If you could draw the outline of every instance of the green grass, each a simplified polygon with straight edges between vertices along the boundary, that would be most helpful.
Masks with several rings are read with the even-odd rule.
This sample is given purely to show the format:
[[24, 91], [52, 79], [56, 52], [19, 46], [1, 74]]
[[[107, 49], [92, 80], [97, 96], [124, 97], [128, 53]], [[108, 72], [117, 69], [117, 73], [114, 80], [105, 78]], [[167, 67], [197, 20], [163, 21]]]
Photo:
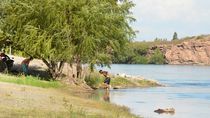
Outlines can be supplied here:
[[150, 87], [161, 86], [161, 85], [154, 81], [146, 80], [137, 80], [137, 84], [138, 82], [139, 86], [144, 87]]
[[40, 78], [31, 76], [15, 76], [0, 74], [0, 81], [2, 82], [6, 82], [19, 84], [24, 85], [29, 85], [38, 87], [47, 88], [58, 88], [62, 86], [62, 84], [60, 82], [56, 81], [49, 81], [41, 80]]
[[115, 77], [117, 78], [113, 78], [111, 81], [111, 85], [114, 86], [135, 86], [134, 82], [128, 80], [128, 79], [121, 77]]
[[[111, 83], [110, 83], [112, 87], [119, 86], [124, 88], [125, 87], [150, 87], [159, 86], [159, 84], [155, 82], [148, 80], [143, 79], [141, 80], [136, 79], [135, 81], [135, 79], [131, 79], [122, 77], [111, 77]], [[92, 73], [85, 78], [86, 83], [91, 87], [94, 88], [100, 88], [100, 86], [103, 82], [104, 81], [104, 77], [96, 72], [94, 72]]]

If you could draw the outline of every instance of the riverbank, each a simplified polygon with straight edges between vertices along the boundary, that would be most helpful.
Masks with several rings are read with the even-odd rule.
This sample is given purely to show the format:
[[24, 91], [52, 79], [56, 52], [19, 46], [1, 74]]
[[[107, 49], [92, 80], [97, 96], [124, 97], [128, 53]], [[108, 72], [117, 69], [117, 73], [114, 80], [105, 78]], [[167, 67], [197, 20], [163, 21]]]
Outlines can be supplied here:
[[[112, 88], [120, 89], [121, 88], [126, 88], [145, 87], [151, 87], [164, 86], [155, 80], [152, 80], [146, 79], [143, 77], [133, 76], [127, 75], [123, 75], [123, 77], [120, 73], [119, 75], [110, 75], [111, 77], [111, 84]], [[29, 71], [30, 69], [30, 74], [34, 76], [38, 76], [50, 79], [50, 78], [46, 70], [47, 70], [47, 66], [41, 61], [43, 60], [35, 59], [30, 62]], [[100, 75], [96, 69], [95, 72], [91, 72], [86, 68], [84, 68], [83, 71], [87, 74], [85, 80], [86, 82], [91, 88], [96, 89], [101, 87], [101, 82], [102, 84], [104, 80], [104, 76]], [[12, 55], [8, 55], [14, 59], [14, 67], [13, 67], [15, 70], [20, 72], [21, 71], [19, 65], [20, 67], [21, 61], [25, 58]], [[67, 76], [64, 79], [72, 77], [69, 75], [77, 74], [72, 72], [76, 72], [74, 71], [65, 66], [63, 70], [65, 76]], [[75, 69], [75, 67], [70, 67], [73, 69]]]
[[[66, 87], [68, 86], [54, 86], [52, 85], [48, 86], [51, 82], [39, 80], [34, 80], [36, 79], [30, 81], [31, 78], [17, 77], [8, 75], [0, 74], [0, 98], [1, 96], [0, 103], [0, 117], [41, 117], [46, 118], [59, 117], [84, 118], [82, 117], [91, 118], [115, 118], [119, 117], [126, 118], [133, 118], [137, 117], [129, 112], [129, 110], [125, 107], [121, 107], [107, 102], [97, 101], [73, 95], [72, 92], [75, 92], [83, 94], [88, 92], [84, 89], [80, 88], [76, 86]], [[35, 87], [40, 84], [29, 84], [30, 83], [38, 83], [36, 82], [45, 83], [40, 87]], [[29, 85], [17, 85], [19, 84], [27, 84]], [[17, 82], [18, 84], [13, 84]], [[53, 83], [56, 85], [58, 84]]]
[[[111, 75], [110, 74], [111, 80], [110, 84], [112, 88], [116, 89], [127, 88], [133, 88], [140, 87], [138, 88], [149, 87], [153, 87], [164, 86], [158, 82], [154, 80], [152, 80], [146, 79], [142, 77], [132, 76], [125, 76], [115, 75]], [[104, 77], [97, 72], [93, 72], [89, 74], [85, 79], [86, 82], [91, 88], [96, 89], [100, 88], [102, 87], [101, 83], [103, 83], [104, 79]]]

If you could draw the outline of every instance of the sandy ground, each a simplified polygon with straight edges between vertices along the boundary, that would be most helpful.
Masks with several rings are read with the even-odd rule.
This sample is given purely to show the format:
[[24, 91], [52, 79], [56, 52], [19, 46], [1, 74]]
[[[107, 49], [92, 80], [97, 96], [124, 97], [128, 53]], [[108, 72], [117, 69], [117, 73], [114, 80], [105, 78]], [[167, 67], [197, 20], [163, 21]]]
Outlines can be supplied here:
[[[121, 107], [104, 102], [92, 100], [86, 98], [78, 97], [74, 95], [69, 91], [65, 89], [49, 89], [22, 85], [0, 82], [0, 118], [85, 118], [83, 117], [92, 118], [131, 118], [135, 116], [131, 115], [125, 107]], [[84, 94], [84, 90], [82, 93], [80, 89], [76, 88], [72, 89], [70, 89], [78, 92], [76, 93]]]
[[[47, 69], [47, 67], [43, 62], [43, 61], [38, 59], [34, 59], [30, 62], [29, 66], [37, 69], [43, 69], [41, 70]], [[27, 59], [23, 57], [20, 57], [12, 55], [8, 55], [10, 58], [14, 60], [14, 64], [16, 67], [16, 68], [20, 70], [20, 67], [19, 67], [21, 63], [24, 59]]]
[[[53, 99], [62, 99], [60, 98], [54, 98], [55, 91], [48, 89], [46, 89], [35, 87], [20, 85], [13, 84], [0, 82], [0, 107], [14, 109], [31, 109], [29, 108], [38, 109], [44, 109], [52, 111], [56, 111], [60, 110], [62, 106], [54, 103]], [[0, 114], [0, 116], [8, 115], [10, 114], [10, 110], [8, 110], [8, 112]], [[56, 102], [58, 102], [57, 100]], [[1, 109], [0, 111], [1, 112]]]
[[[79, 109], [80, 106], [85, 108], [85, 106], [81, 106], [85, 103], [82, 102], [87, 102], [86, 104], [91, 104], [91, 101], [82, 100], [79, 98], [69, 95], [69, 93], [61, 92], [60, 90], [52, 89], [47, 89], [36, 87], [22, 85], [0, 82], [0, 118], [20, 116], [31, 117], [35, 116], [38, 117], [45, 117], [46, 114], [51, 114], [49, 113], [58, 114], [64, 111], [65, 113], [68, 108], [69, 107], [73, 107]], [[95, 112], [99, 111], [100, 112], [101, 111], [96, 109], [90, 108]], [[89, 111], [89, 108], [87, 108], [86, 111]], [[71, 101], [75, 101], [72, 104]]]

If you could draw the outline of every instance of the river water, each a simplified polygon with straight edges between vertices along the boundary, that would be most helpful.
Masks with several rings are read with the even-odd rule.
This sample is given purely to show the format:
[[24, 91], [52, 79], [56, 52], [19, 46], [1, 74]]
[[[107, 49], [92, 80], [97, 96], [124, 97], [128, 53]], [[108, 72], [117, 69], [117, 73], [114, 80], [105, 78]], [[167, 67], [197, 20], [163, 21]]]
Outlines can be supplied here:
[[[166, 85], [166, 87], [144, 88], [123, 89], [115, 90], [111, 90], [110, 95], [110, 102], [120, 105], [123, 105], [129, 107], [132, 113], [142, 116], [145, 118], [210, 118], [210, 66], [194, 66], [172, 65], [130, 65], [116, 64], [111, 66], [111, 69], [105, 68], [101, 68], [108, 71], [113, 74], [122, 73], [130, 75], [138, 76], [142, 76], [145, 78], [158, 80], [161, 83]], [[175, 114], [158, 114], [153, 111], [159, 108], [175, 108]]]

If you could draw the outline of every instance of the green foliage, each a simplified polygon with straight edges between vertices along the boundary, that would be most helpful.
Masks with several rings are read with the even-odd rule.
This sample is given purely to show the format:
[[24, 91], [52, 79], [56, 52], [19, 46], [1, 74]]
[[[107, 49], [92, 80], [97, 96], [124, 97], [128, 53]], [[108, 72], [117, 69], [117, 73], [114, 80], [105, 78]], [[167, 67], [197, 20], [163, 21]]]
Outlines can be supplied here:
[[172, 41], [173, 40], [177, 40], [178, 38], [178, 34], [175, 32], [174, 32]]
[[152, 64], [164, 64], [164, 62], [165, 62], [163, 53], [158, 49], [157, 48], [154, 52], [154, 53], [150, 58], [149, 63]]
[[142, 56], [146, 55], [149, 48], [149, 44], [145, 42], [134, 42], [136, 43], [131, 43], [131, 47], [132, 46], [135, 53]]
[[127, 44], [124, 48], [125, 48], [125, 51], [121, 53], [117, 53], [119, 54], [117, 55], [112, 56], [114, 57], [113, 59], [113, 63], [119, 63], [134, 64], [147, 64], [148, 62], [148, 60], [146, 56], [147, 54], [148, 49], [149, 51], [149, 43], [143, 42], [135, 42]]
[[96, 73], [96, 72], [92, 73], [91, 73], [85, 77], [85, 81], [87, 84], [88, 85], [92, 88], [98, 88], [100, 84], [102, 84], [104, 79], [101, 75]]
[[164, 64], [164, 62], [165, 62], [163, 53], [158, 49], [154, 50], [154, 53], [150, 54], [150, 53], [148, 54], [149, 51], [152, 52], [152, 50], [150, 50], [153, 45], [155, 45], [156, 42], [159, 44], [161, 42], [165, 42], [165, 40], [156, 40], [158, 41], [152, 42], [135, 42], [128, 44], [124, 53], [120, 53], [120, 55], [118, 56], [114, 56], [114, 58], [113, 62], [116, 63], [134, 64]]
[[91, 65], [96, 64], [103, 64], [107, 65], [111, 63], [111, 54], [114, 52], [120, 52], [123, 46], [134, 37], [135, 33], [129, 25], [129, 22], [135, 21], [130, 14], [131, 14], [130, 10], [134, 5], [132, 2], [125, 0], [118, 4], [113, 0], [64, 0], [12, 0], [10, 1], [3, 1], [0, 7], [0, 28], [5, 36], [7, 36], [13, 43], [13, 48], [25, 52], [31, 56], [42, 59], [49, 68], [53, 77], [60, 73], [59, 62], [79, 63], [77, 64], [86, 63]]
[[132, 61], [133, 61], [133, 64], [148, 64], [148, 58], [145, 56], [135, 56]]

